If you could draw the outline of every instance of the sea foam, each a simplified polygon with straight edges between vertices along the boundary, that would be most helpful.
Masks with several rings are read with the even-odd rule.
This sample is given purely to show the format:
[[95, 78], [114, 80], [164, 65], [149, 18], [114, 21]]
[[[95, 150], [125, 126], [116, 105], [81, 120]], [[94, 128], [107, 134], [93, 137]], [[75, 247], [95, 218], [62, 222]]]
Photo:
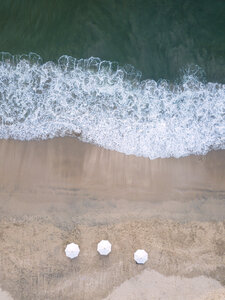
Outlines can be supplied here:
[[11, 138], [20, 140], [43, 139], [73, 135], [84, 141], [94, 143], [106, 148], [133, 155], [148, 157], [152, 159], [160, 157], [179, 157], [191, 154], [205, 154], [212, 149], [225, 149], [225, 85], [217, 83], [202, 83], [193, 72], [186, 72], [179, 84], [172, 84], [164, 80], [157, 82], [153, 80], [141, 80], [141, 73], [136, 71], [132, 66], [121, 67], [115, 63], [92, 57], [88, 59], [77, 59], [67, 56], [60, 57], [57, 63], [51, 62], [43, 63], [41, 57], [32, 53], [20, 56], [13, 56], [7, 53], [1, 53], [2, 59], [0, 63], [0, 139], [7, 139]]

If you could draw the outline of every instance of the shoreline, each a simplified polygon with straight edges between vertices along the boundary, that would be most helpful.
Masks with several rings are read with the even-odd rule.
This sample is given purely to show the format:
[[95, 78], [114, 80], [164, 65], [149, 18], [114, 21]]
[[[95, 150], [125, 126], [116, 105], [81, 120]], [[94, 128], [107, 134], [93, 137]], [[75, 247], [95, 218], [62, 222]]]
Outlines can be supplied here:
[[30, 141], [0, 140], [0, 196], [5, 205], [0, 212], [0, 217], [7, 215], [15, 216], [34, 215], [45, 217], [51, 215], [48, 211], [52, 209], [63, 219], [76, 216], [80, 222], [88, 222], [97, 211], [99, 215], [99, 222], [104, 222], [104, 213], [113, 220], [123, 219], [127, 217], [139, 218], [162, 217], [182, 221], [223, 221], [225, 217], [225, 150], [213, 151], [204, 156], [191, 156], [178, 159], [174, 158], [150, 160], [146, 158], [131, 156], [112, 151], [90, 144], [81, 142], [73, 138], [57, 138], [52, 140], [38, 141]]
[[[225, 151], [213, 151], [204, 156], [191, 156], [178, 159], [173, 158], [152, 160], [126, 155], [81, 142], [73, 138], [57, 138], [52, 140], [23, 142], [11, 140], [0, 140], [0, 284], [2, 289], [7, 292], [15, 299], [72, 299], [103, 300], [126, 299], [130, 294], [139, 295], [143, 282], [147, 284], [142, 290], [142, 299], [151, 295], [165, 300], [172, 299], [179, 292], [179, 299], [222, 299], [225, 292], [225, 203]], [[77, 259], [71, 260], [65, 257], [64, 249], [68, 242], [76, 242], [80, 245], [81, 253]], [[100, 257], [96, 250], [97, 243], [102, 239], [108, 239], [112, 244], [112, 253], [106, 258]], [[136, 265], [133, 260], [133, 253], [138, 248], [144, 248], [149, 254], [149, 260], [144, 266]], [[164, 292], [168, 297], [162, 298]], [[189, 294], [185, 291], [192, 289]]]

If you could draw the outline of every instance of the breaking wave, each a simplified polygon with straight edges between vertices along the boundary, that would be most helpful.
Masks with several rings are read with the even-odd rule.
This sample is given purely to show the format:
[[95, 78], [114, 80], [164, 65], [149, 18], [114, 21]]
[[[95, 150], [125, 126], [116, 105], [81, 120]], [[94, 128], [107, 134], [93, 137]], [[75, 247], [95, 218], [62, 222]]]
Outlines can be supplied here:
[[160, 157], [179, 157], [191, 154], [204, 154], [213, 149], [225, 149], [225, 85], [217, 83], [204, 83], [199, 80], [196, 73], [196, 69], [187, 71], [180, 82], [172, 84], [164, 80], [157, 82], [153, 80], [141, 80], [141, 73], [137, 71], [131, 66], [121, 67], [114, 62], [102, 61], [98, 58], [80, 59], [80, 60], [67, 56], [60, 57], [57, 63], [51, 62], [43, 63], [41, 57], [33, 53], [20, 56], [13, 56], [8, 53], [1, 53], [2, 59], [0, 63], [0, 139], [9, 139], [9, 138], [22, 140], [43, 139], [69, 135], [76, 136], [81, 140], [97, 144], [111, 150], [116, 150], [128, 154], [147, 157], [152, 159]]

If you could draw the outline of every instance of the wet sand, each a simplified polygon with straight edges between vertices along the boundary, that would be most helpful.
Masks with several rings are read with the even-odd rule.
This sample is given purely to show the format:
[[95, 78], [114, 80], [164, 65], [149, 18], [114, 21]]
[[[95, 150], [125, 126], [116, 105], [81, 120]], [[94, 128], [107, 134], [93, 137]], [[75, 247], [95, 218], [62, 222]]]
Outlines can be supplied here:
[[[176, 299], [173, 295], [178, 295], [178, 299], [223, 299], [225, 270], [225, 151], [213, 151], [205, 156], [193, 156], [177, 159], [172, 158], [152, 160], [126, 155], [81, 142], [71, 138], [59, 138], [54, 140], [25, 142], [0, 140], [0, 285], [3, 290], [9, 292], [13, 299], [119, 299]], [[96, 251], [96, 245], [100, 239], [109, 239], [113, 245], [112, 253], [107, 257], [101, 258]], [[80, 256], [72, 261], [66, 258], [64, 253], [65, 245], [70, 242], [77, 242], [81, 248]], [[136, 265], [133, 260], [133, 252], [138, 248], [145, 248], [149, 253], [149, 261], [143, 266]], [[132, 293], [136, 298], [129, 298]], [[191, 289], [193, 293], [186, 294]], [[142, 288], [143, 284], [149, 288]]]

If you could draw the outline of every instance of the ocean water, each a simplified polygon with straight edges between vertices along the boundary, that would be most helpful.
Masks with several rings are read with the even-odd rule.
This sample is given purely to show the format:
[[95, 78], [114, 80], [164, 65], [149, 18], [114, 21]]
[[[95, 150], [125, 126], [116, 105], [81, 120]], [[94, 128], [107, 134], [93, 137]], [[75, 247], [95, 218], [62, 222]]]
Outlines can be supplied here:
[[12, 138], [21, 140], [46, 139], [61, 136], [73, 136], [85, 141], [128, 154], [148, 157], [152, 159], [160, 157], [178, 157], [194, 154], [204, 154], [213, 149], [225, 149], [225, 2], [217, 0], [213, 1], [142, 1], [46, 1], [8, 1], [0, 5], [0, 110], [0, 139]]

